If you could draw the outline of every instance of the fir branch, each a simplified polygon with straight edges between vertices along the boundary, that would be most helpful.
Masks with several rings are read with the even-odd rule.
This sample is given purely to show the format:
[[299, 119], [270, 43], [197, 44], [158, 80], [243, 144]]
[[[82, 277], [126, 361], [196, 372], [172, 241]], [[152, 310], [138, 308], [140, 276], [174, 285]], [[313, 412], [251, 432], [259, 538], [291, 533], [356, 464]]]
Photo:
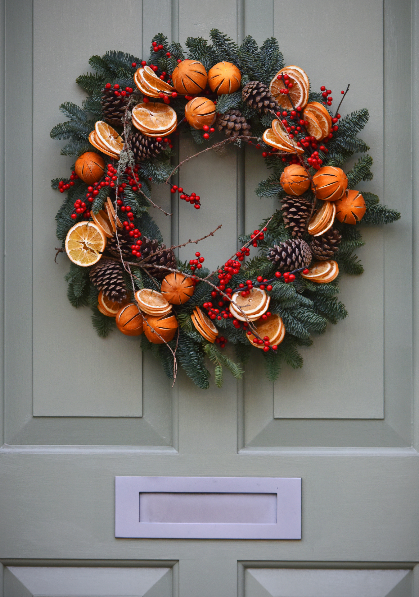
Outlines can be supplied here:
[[290, 366], [295, 369], [303, 367], [303, 359], [296, 347], [298, 343], [295, 339], [288, 335], [286, 335], [283, 342], [279, 345], [278, 350], [279, 356]]
[[89, 121], [89, 115], [81, 108], [75, 104], [71, 102], [65, 102], [59, 106], [60, 111], [72, 121], [81, 123], [85, 123]]
[[260, 197], [276, 197], [280, 194], [284, 194], [284, 190], [280, 183], [276, 174], [272, 174], [268, 179], [261, 181], [255, 191], [256, 195]]
[[179, 338], [179, 342], [177, 352], [177, 356], [181, 365], [190, 379], [199, 387], [203, 389], [208, 389], [209, 385], [209, 372], [205, 366], [204, 353], [201, 345], [192, 340], [180, 329]]
[[219, 350], [215, 345], [207, 342], [204, 346], [204, 351], [212, 362], [220, 369], [220, 373], [221, 385], [216, 384], [221, 388], [222, 382], [222, 366], [226, 367], [232, 374], [236, 379], [241, 379], [243, 375], [244, 371], [233, 361]]
[[87, 288], [82, 294], [76, 294], [73, 284], [69, 284], [67, 290], [67, 296], [69, 301], [73, 307], [78, 308], [83, 306], [87, 306], [89, 305]]
[[99, 311], [97, 307], [92, 308], [93, 313], [91, 317], [93, 326], [100, 337], [106, 338], [109, 334], [116, 326], [115, 319], [104, 315]]
[[364, 269], [361, 262], [356, 254], [344, 255], [346, 254], [336, 254], [335, 258], [339, 266], [339, 270], [349, 275], [361, 275], [364, 271]]
[[188, 37], [186, 41], [186, 46], [189, 50], [188, 54], [190, 59], [197, 60], [203, 64], [207, 71], [218, 62], [219, 62], [218, 57], [216, 52], [212, 46], [208, 44], [207, 40], [200, 37], [196, 38]]
[[329, 297], [313, 294], [313, 300], [314, 306], [317, 312], [319, 313], [329, 321], [334, 324], [343, 319], [348, 315], [348, 313], [344, 305], [335, 297]]
[[222, 33], [217, 29], [211, 29], [210, 34], [214, 49], [219, 61], [227, 61], [232, 63], [236, 66], [242, 71], [239, 55], [239, 48], [237, 44], [230, 38], [226, 34]]
[[367, 210], [362, 219], [362, 224], [373, 225], [377, 225], [388, 224], [396, 221], [401, 218], [401, 214], [396, 210], [388, 208], [386, 206], [379, 204], [372, 204], [367, 207]]
[[283, 56], [279, 49], [278, 43], [275, 38], [272, 37], [265, 40], [260, 49], [260, 58], [263, 69], [262, 76], [260, 80], [267, 85], [269, 85], [272, 79], [277, 73], [280, 70], [285, 66]]
[[356, 187], [360, 181], [365, 181], [373, 179], [373, 174], [371, 171], [371, 167], [373, 163], [373, 158], [368, 155], [360, 158], [354, 166], [351, 171], [347, 173], [348, 183], [348, 188], [352, 189]]
[[229, 94], [223, 94], [219, 96], [217, 101], [216, 110], [218, 114], [223, 114], [231, 109], [235, 109], [239, 108], [242, 102], [241, 91], [237, 91]]
[[101, 75], [97, 73], [88, 73], [79, 76], [76, 80], [76, 82], [87, 94], [91, 96], [98, 93], [102, 91], [107, 80]]
[[267, 352], [263, 352], [265, 368], [266, 375], [269, 381], [275, 382], [279, 375], [281, 370], [281, 353], [277, 351], [270, 350]]

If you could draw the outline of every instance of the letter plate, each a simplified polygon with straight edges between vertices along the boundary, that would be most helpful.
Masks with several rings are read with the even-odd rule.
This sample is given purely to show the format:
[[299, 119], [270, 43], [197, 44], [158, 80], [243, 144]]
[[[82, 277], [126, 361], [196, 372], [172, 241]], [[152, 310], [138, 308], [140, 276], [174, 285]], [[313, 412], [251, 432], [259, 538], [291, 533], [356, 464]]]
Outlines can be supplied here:
[[301, 539], [301, 478], [186, 477], [135, 477], [121, 476], [115, 478], [115, 538], [197, 538], [220, 539]]

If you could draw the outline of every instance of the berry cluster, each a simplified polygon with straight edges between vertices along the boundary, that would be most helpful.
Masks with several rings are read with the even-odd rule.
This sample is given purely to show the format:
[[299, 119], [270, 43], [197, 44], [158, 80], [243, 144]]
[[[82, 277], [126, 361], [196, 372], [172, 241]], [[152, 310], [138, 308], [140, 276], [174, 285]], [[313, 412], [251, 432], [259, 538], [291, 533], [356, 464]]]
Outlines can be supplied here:
[[185, 193], [183, 187], [179, 187], [176, 185], [172, 185], [171, 190], [172, 195], [178, 191], [180, 199], [184, 200], [192, 205], [194, 205], [195, 209], [200, 209], [201, 205], [200, 200], [200, 196], [193, 192], [193, 193], [189, 194]]
[[216, 336], [215, 342], [220, 345], [220, 348], [225, 348], [227, 341], [227, 339], [223, 336], [218, 336], [217, 338]]
[[203, 128], [204, 131], [203, 138], [206, 140], [210, 139], [210, 134], [215, 133], [215, 128], [207, 126], [209, 125], [204, 125]]
[[278, 81], [279, 80], [283, 79], [282, 80], [286, 88], [280, 89], [280, 93], [286, 95], [290, 94], [289, 93], [289, 89], [293, 88], [293, 83], [291, 82], [287, 73], [283, 73], [283, 74], [277, 76]]
[[333, 98], [331, 96], [332, 91], [331, 90], [327, 90], [325, 86], [321, 86], [322, 96], [325, 100], [328, 106], [331, 106], [333, 102]]
[[190, 271], [195, 272], [196, 269], [200, 269], [202, 268], [202, 264], [205, 260], [205, 258], [201, 256], [201, 252], [196, 252], [195, 255], [196, 259], [191, 259], [189, 262]]
[[59, 181], [58, 185], [58, 189], [60, 193], [63, 193], [71, 187], [74, 186], [74, 181], [79, 178], [75, 171], [72, 171], [72, 173], [68, 182], [60, 181]]
[[112, 85], [111, 83], [106, 83], [105, 88], [106, 89], [113, 89], [114, 91], [114, 95], [117, 97], [125, 97], [129, 98], [130, 96], [133, 92], [133, 88], [129, 87], [125, 87], [125, 89], [121, 89], [119, 84]]
[[[279, 348], [277, 345], [271, 345], [270, 341], [268, 336], [266, 336], [262, 339], [254, 338], [253, 340], [253, 344], [263, 346], [263, 351], [267, 352], [271, 349], [275, 351]], [[247, 330], [247, 334], [250, 335], [253, 333], [249, 330], [248, 332]], [[268, 313], [265, 315], [268, 316]]]
[[107, 170], [105, 178], [103, 180], [96, 182], [91, 186], [88, 186], [87, 190], [86, 199], [88, 202], [92, 203], [98, 194], [101, 189], [105, 187], [115, 188], [117, 184], [117, 171], [112, 164], [109, 163], [107, 166]]

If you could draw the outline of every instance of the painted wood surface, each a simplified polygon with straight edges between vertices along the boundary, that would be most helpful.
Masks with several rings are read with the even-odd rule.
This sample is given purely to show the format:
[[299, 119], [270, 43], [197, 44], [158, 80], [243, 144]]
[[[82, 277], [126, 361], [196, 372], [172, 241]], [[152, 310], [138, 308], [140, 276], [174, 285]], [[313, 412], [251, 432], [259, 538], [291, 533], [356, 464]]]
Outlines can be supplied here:
[[[5, 66], [4, 159], [0, 164], [4, 188], [2, 241], [6, 259], [0, 264], [5, 290], [1, 295], [5, 346], [0, 461], [0, 564], [0, 596], [15, 597], [37, 594], [40, 582], [45, 595], [71, 594], [73, 568], [86, 580], [82, 595], [95, 595], [94, 587], [108, 575], [115, 580], [126, 566], [138, 580], [136, 592], [131, 590], [129, 573], [119, 587], [119, 595], [192, 597], [286, 595], [279, 586], [287, 568], [308, 596], [314, 584], [334, 587], [340, 595], [356, 576], [366, 597], [390, 595], [418, 596], [419, 533], [417, 528], [419, 495], [416, 351], [418, 318], [417, 245], [411, 228], [418, 218], [417, 122], [409, 116], [419, 97], [417, 69], [418, 0], [331, 1], [229, 0], [195, 4], [192, 0], [55, 0], [2, 0]], [[87, 312], [74, 310], [67, 302], [63, 276], [69, 266], [62, 255], [55, 264], [54, 218], [61, 198], [49, 187], [50, 178], [67, 174], [73, 160], [58, 155], [59, 142], [49, 139], [49, 130], [62, 118], [57, 107], [64, 101], [80, 102], [84, 97], [74, 82], [77, 75], [88, 70], [88, 57], [118, 48], [147, 57], [152, 36], [159, 31], [184, 44], [187, 36], [207, 37], [214, 26], [240, 41], [249, 33], [260, 42], [272, 35], [278, 39], [287, 63], [299, 64], [309, 73], [314, 89], [325, 83], [336, 94], [350, 82], [344, 113], [366, 106], [372, 115], [363, 137], [372, 148], [375, 179], [367, 185], [386, 204], [402, 211], [402, 219], [383, 234], [378, 228], [365, 231], [366, 246], [360, 253], [367, 273], [342, 284], [341, 298], [351, 314], [305, 352], [305, 366], [297, 372], [286, 369], [274, 387], [265, 380], [257, 354], [240, 384], [226, 375], [224, 388], [199, 391], [181, 374], [174, 388], [148, 354], [142, 356], [135, 341], [115, 334], [106, 342], [96, 337]], [[119, 475], [301, 477], [303, 490], [302, 541], [128, 540], [114, 538], [114, 478]], [[180, 184], [201, 194], [203, 207], [198, 213], [163, 189], [156, 189], [156, 200], [173, 215], [171, 221], [159, 213], [155, 216], [168, 244], [201, 235], [223, 223], [217, 242], [203, 242], [201, 251], [213, 267], [235, 251], [237, 234], [254, 228], [278, 206], [271, 200], [257, 198], [253, 190], [266, 171], [249, 147], [242, 155], [233, 149], [194, 160], [181, 169]], [[181, 158], [195, 151], [191, 143], [180, 146]], [[399, 292], [402, 285], [413, 293]]]

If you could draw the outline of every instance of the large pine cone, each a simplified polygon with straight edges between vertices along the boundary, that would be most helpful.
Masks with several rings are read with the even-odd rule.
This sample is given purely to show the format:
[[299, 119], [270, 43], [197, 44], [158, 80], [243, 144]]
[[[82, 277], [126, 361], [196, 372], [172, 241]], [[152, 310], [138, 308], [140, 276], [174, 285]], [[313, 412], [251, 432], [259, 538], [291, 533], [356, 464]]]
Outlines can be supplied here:
[[339, 249], [339, 245], [342, 238], [339, 232], [335, 229], [331, 229], [324, 234], [318, 237], [314, 238], [310, 244], [310, 246], [313, 256], [313, 258], [320, 261], [325, 260], [333, 259], [335, 254]]
[[124, 280], [123, 273], [124, 269], [121, 263], [110, 259], [102, 258], [99, 262], [92, 267], [89, 274], [92, 282], [99, 290], [103, 291], [103, 294], [113, 301], [121, 302], [127, 297], [127, 289]]
[[307, 222], [310, 216], [312, 209], [312, 203], [308, 198], [287, 196], [282, 199], [282, 209], [285, 226], [290, 229], [293, 237], [301, 237], [306, 231]]
[[245, 85], [242, 91], [242, 97], [243, 101], [253, 108], [264, 114], [272, 111], [276, 113], [276, 112], [280, 111], [280, 107], [270, 92], [268, 87], [260, 81], [251, 81]]
[[[171, 271], [162, 267], [154, 268], [156, 267], [148, 267], [153, 265], [166, 266], [167, 268], [176, 269], [176, 259], [172, 249], [166, 249], [166, 246], [163, 244], [159, 246], [157, 239], [150, 239], [146, 237], [142, 237], [143, 243], [141, 247], [141, 261], [139, 265], [145, 268], [148, 273], [154, 277], [160, 279], [164, 278]], [[152, 257], [148, 258], [150, 254], [154, 254]]]
[[125, 111], [129, 100], [129, 95], [123, 96], [119, 95], [115, 96], [115, 89], [105, 87], [102, 92], [101, 104], [102, 104], [103, 119], [113, 126], [121, 126], [125, 115]]
[[312, 260], [312, 254], [309, 246], [303, 239], [297, 239], [295, 240], [287, 240], [269, 249], [267, 256], [269, 260], [273, 262], [278, 270], [289, 272], [302, 268], [305, 268], [309, 266]]
[[216, 123], [218, 131], [223, 131], [227, 137], [247, 136], [251, 137], [251, 127], [250, 125], [240, 111], [235, 109], [231, 109], [223, 114], [218, 115]]
[[154, 158], [161, 153], [165, 146], [164, 143], [156, 141], [156, 138], [146, 136], [139, 132], [137, 132], [129, 137], [129, 144], [134, 156], [135, 163], [139, 163], [145, 160]]

